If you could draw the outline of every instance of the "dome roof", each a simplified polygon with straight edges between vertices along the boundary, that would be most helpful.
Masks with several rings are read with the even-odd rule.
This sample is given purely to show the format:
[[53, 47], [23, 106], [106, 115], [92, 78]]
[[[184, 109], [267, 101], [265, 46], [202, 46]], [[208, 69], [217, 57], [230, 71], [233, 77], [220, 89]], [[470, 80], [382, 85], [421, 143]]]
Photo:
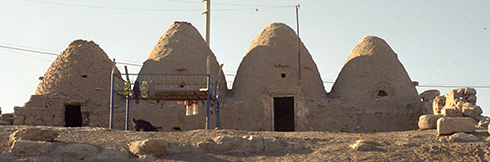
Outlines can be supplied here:
[[394, 104], [398, 104], [403, 102], [420, 101], [420, 98], [405, 69], [398, 59], [396, 54], [383, 39], [372, 36], [365, 36], [354, 49], [348, 58], [336, 80], [328, 97], [337, 98], [346, 103], [357, 105], [362, 105], [359, 107], [365, 107], [374, 103], [380, 99], [384, 99]]
[[209, 55], [210, 65], [210, 73], [214, 80], [219, 78], [223, 92], [227, 89], [224, 74], [222, 73], [215, 56], [198, 31], [193, 25], [187, 22], [174, 22], [159, 40], [150, 54], [148, 58], [144, 63], [139, 73], [140, 74], [207, 74], [207, 58]]
[[[108, 103], [111, 84], [111, 75], [113, 64], [104, 51], [96, 44], [92, 41], [76, 40], [69, 44], [68, 48], [63, 51], [51, 65], [40, 82], [35, 93], [36, 95], [53, 94], [65, 96], [79, 96], [87, 100], [91, 100], [100, 103]], [[120, 73], [119, 72], [116, 68], [116, 73]]]
[[297, 42], [298, 38], [295, 32], [287, 25], [280, 23], [272, 23], [265, 28], [255, 39], [240, 64], [233, 85], [233, 92], [235, 97], [254, 98], [258, 97], [263, 94], [267, 94], [269, 90], [278, 89], [295, 89], [301, 91], [305, 97], [318, 98], [326, 98], [326, 93], [316, 65], [305, 46], [300, 41], [301, 75], [302, 84], [299, 81], [298, 55]]

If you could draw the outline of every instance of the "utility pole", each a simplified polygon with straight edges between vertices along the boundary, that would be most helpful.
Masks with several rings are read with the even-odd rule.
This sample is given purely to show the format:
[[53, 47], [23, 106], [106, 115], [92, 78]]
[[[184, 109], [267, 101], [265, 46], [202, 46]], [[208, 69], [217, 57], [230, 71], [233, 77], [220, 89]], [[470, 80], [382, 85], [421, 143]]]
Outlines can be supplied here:
[[205, 40], [209, 47], [210, 47], [210, 17], [211, 11], [210, 6], [211, 8], [210, 0], [202, 0], [202, 2], [206, 1], [206, 10], [201, 13], [202, 14], [206, 14], [206, 19], [205, 24], [206, 22], [205, 33]]
[[298, 72], [299, 82], [301, 82], [301, 69], [300, 52], [300, 46], [299, 29], [299, 24], [298, 11], [300, 7], [299, 3], [298, 5], [295, 6], [296, 11], [296, 15], [297, 29], [297, 47], [298, 63]]

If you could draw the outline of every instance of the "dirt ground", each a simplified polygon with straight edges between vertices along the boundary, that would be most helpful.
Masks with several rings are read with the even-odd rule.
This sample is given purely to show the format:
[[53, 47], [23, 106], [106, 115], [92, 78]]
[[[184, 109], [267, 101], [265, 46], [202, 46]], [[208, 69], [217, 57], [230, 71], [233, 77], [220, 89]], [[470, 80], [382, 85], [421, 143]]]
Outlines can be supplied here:
[[[166, 132], [141, 132], [113, 130], [102, 128], [76, 128], [54, 127], [41, 127], [45, 128], [60, 130], [60, 136], [55, 139], [55, 143], [81, 143], [93, 145], [99, 148], [114, 147], [128, 149], [128, 142], [143, 140], [150, 138], [164, 138], [169, 142], [169, 146], [180, 147], [189, 147], [196, 148], [196, 143], [224, 135], [239, 136], [273, 137], [284, 143], [305, 145], [305, 149], [284, 151], [268, 153], [264, 152], [251, 154], [235, 153], [216, 153], [195, 149], [188, 149], [194, 151], [183, 151], [156, 158], [152, 161], [486, 161], [490, 160], [490, 141], [486, 141], [489, 135], [486, 129], [478, 129], [474, 134], [481, 140], [474, 142], [448, 142], [448, 136], [437, 136], [436, 130], [420, 130], [389, 132], [367, 133], [349, 133], [318, 131], [296, 132], [268, 132], [228, 130], [201, 130]], [[35, 128], [35, 126], [0, 126], [0, 140], [2, 152], [0, 160], [17, 161], [49, 161], [57, 157], [39, 157], [15, 156], [9, 153], [8, 136], [19, 129], [28, 128]], [[380, 144], [370, 151], [362, 151], [352, 150], [349, 145], [360, 139], [374, 141]], [[126, 161], [142, 161], [135, 155]]]

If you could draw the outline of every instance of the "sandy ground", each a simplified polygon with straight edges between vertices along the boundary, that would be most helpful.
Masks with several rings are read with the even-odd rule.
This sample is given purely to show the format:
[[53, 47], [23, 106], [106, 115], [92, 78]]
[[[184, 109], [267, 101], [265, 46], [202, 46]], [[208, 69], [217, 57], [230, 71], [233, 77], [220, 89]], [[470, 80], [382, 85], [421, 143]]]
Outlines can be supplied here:
[[[201, 130], [166, 132], [141, 132], [113, 130], [102, 128], [75, 128], [53, 127], [44, 127], [42, 128], [56, 129], [61, 132], [55, 143], [83, 143], [93, 145], [101, 149], [107, 147], [115, 147], [128, 149], [128, 142], [143, 140], [150, 138], [165, 138], [171, 147], [190, 148], [196, 148], [196, 143], [224, 135], [241, 136], [274, 137], [284, 143], [305, 145], [304, 149], [283, 151], [268, 153], [264, 152], [251, 154], [241, 153], [217, 153], [209, 152], [198, 149], [187, 149], [193, 151], [184, 151], [160, 157], [152, 161], [486, 161], [490, 160], [490, 142], [486, 140], [489, 135], [486, 129], [478, 129], [474, 134], [481, 140], [474, 142], [448, 142], [448, 136], [437, 136], [436, 130], [421, 130], [371, 133], [347, 133], [318, 131], [296, 132], [268, 132], [225, 130]], [[52, 161], [57, 157], [41, 157], [15, 156], [9, 153], [8, 136], [16, 130], [35, 126], [0, 126], [1, 148], [3, 152], [0, 159], [4, 161]], [[349, 145], [360, 139], [375, 141], [381, 144], [370, 151], [362, 151], [352, 150]], [[135, 155], [126, 161], [142, 161]]]

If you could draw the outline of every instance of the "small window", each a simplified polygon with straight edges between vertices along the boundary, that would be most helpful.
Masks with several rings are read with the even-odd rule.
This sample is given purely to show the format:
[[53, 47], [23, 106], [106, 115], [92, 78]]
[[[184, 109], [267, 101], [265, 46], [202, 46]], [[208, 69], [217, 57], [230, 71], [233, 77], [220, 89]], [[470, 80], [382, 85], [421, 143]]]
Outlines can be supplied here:
[[286, 76], [285, 72], [284, 74], [283, 72], [281, 75], [282, 78], [285, 78]]
[[378, 97], [384, 97], [388, 95], [386, 91], [382, 90], [379, 90], [377, 94]]
[[82, 75], [82, 78], [87, 78], [87, 75]]

